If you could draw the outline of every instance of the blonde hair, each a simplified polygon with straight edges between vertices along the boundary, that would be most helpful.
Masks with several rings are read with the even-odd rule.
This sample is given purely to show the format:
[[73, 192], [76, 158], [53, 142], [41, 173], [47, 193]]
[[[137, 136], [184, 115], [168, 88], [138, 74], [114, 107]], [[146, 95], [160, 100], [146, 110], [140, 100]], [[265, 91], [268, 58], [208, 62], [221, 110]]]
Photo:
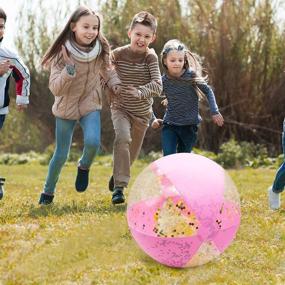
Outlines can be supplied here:
[[44, 55], [41, 61], [41, 65], [44, 66], [48, 65], [55, 57], [61, 50], [61, 46], [68, 40], [75, 41], [75, 37], [74, 33], [71, 28], [71, 25], [76, 23], [82, 16], [95, 15], [98, 19], [98, 35], [94, 41], [92, 42], [90, 46], [94, 45], [96, 40], [98, 39], [102, 46], [102, 51], [100, 55], [105, 65], [109, 67], [110, 61], [109, 57], [110, 55], [110, 46], [107, 40], [104, 36], [101, 31], [102, 27], [101, 22], [102, 22], [101, 15], [100, 15], [86, 6], [79, 6], [72, 14], [69, 19], [65, 26], [59, 35]]
[[167, 41], [164, 46], [161, 53], [161, 62], [162, 66], [166, 72], [166, 74], [168, 69], [164, 61], [169, 53], [169, 52], [174, 50], [176, 51], [180, 51], [184, 52], [184, 64], [183, 69], [187, 69], [191, 68], [195, 73], [194, 77], [190, 79], [183, 79], [181, 80], [186, 80], [191, 82], [196, 91], [198, 97], [201, 99], [205, 98], [205, 94], [199, 89], [197, 85], [200, 83], [207, 83], [208, 78], [207, 74], [203, 76], [206, 72], [204, 68], [202, 66], [202, 61], [199, 55], [196, 54], [190, 51], [183, 43], [176, 39], [172, 39], [172, 40]]

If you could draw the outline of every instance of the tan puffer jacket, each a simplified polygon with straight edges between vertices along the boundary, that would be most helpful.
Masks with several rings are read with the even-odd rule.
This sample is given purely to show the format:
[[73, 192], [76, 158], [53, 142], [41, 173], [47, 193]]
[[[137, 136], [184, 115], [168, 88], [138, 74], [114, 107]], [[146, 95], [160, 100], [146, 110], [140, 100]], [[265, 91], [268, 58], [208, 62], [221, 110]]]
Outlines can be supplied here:
[[76, 71], [74, 76], [68, 75], [61, 52], [54, 59], [51, 65], [51, 71], [49, 83], [49, 88], [55, 97], [55, 101], [52, 108], [52, 111], [55, 116], [64, 119], [77, 120], [84, 116], [90, 112], [102, 109], [102, 90], [100, 82], [100, 75], [102, 76], [105, 82], [107, 82], [108, 87], [111, 88], [115, 85], [120, 84], [120, 81], [115, 70], [105, 70], [101, 69], [102, 61], [99, 57], [89, 62], [81, 62], [77, 60], [70, 53], [70, 56], [73, 60], [75, 64], [75, 69]]

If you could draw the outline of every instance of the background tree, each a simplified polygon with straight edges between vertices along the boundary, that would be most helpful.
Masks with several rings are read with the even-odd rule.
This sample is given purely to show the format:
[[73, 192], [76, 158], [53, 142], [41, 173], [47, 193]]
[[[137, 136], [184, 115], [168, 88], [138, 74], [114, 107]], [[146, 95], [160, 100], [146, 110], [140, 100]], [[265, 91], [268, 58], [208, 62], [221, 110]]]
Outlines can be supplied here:
[[[105, 33], [113, 48], [129, 43], [127, 35], [128, 26], [134, 14], [141, 10], [146, 10], [154, 14], [158, 19], [157, 39], [153, 46], [159, 55], [164, 43], [169, 39], [177, 38], [184, 42], [191, 50], [202, 56], [221, 111], [225, 118], [225, 126], [221, 129], [212, 124], [207, 104], [202, 103], [202, 111], [204, 119], [199, 129], [199, 147], [210, 150], [218, 151], [220, 145], [231, 138], [265, 144], [274, 153], [280, 152], [280, 143], [281, 125], [284, 115], [285, 96], [280, 95], [284, 93], [285, 82], [284, 71], [285, 47], [284, 27], [277, 23], [276, 14], [279, 8], [283, 5], [283, 1], [255, 0], [235, 0], [231, 1], [207, 0], [190, 0], [186, 1], [168, 0], [147, 1], [121, 0], [109, 0], [101, 2], [100, 9], [104, 17], [103, 25]], [[27, 0], [21, 10], [18, 23], [20, 27], [17, 41], [19, 50], [30, 68], [32, 77], [31, 106], [28, 114], [39, 130], [45, 133], [43, 140], [43, 146], [53, 142], [54, 130], [54, 119], [51, 113], [51, 106], [53, 98], [48, 89], [48, 72], [40, 69], [39, 60], [63, 24], [66, 16], [70, 14], [69, 3], [65, 2], [65, 9], [51, 9], [43, 4], [47, 1], [39, 0], [35, 10], [33, 1]], [[111, 151], [113, 139], [113, 129], [110, 117], [109, 107], [104, 103], [102, 114], [102, 143], [104, 151]], [[160, 149], [160, 135], [159, 131], [148, 130], [143, 148], [145, 152]], [[157, 116], [161, 117], [164, 111], [158, 98], [154, 104], [154, 109]], [[81, 140], [81, 132], [77, 131], [74, 138], [76, 142]], [[77, 2], [90, 4], [88, 0]]]

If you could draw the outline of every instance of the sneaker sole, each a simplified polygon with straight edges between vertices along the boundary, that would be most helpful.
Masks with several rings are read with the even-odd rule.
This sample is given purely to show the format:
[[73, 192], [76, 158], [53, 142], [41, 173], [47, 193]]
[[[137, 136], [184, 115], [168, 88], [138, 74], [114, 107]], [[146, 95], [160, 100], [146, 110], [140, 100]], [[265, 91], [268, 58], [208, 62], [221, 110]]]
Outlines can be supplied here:
[[121, 204], [125, 202], [125, 199], [123, 198], [118, 198], [113, 200], [112, 198], [112, 204]]

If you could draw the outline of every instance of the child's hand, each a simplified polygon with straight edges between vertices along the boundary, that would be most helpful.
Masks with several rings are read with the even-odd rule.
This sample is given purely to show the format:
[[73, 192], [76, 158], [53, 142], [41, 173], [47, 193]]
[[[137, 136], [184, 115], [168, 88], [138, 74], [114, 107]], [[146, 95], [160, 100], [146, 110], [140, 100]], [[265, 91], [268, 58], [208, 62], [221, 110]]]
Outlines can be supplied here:
[[161, 101], [161, 104], [165, 107], [167, 107], [168, 103], [168, 101], [169, 100], [165, 99]]
[[112, 87], [112, 90], [115, 95], [119, 95], [121, 93], [121, 89], [122, 89], [120, 85], [116, 85]]
[[11, 65], [10, 61], [8, 60], [3, 60], [5, 61], [1, 61], [0, 64], [0, 76], [2, 76], [6, 73], [7, 73]]
[[219, 126], [221, 126], [219, 127], [223, 126], [224, 122], [224, 120], [223, 116], [219, 113], [220, 114], [213, 115], [212, 118], [213, 122]]
[[152, 122], [151, 126], [153, 129], [157, 129], [161, 127], [163, 122], [163, 120], [161, 119], [156, 119]]
[[74, 61], [69, 57], [65, 46], [63, 44], [62, 47], [62, 52], [64, 61], [66, 65], [74, 65]]
[[136, 88], [132, 86], [127, 86], [129, 87], [125, 87], [127, 88], [125, 89], [127, 93], [138, 99], [141, 99], [141, 92]]
[[18, 104], [20, 105], [17, 104], [16, 106], [17, 110], [21, 112], [24, 111], [27, 107], [27, 105], [25, 104]]

